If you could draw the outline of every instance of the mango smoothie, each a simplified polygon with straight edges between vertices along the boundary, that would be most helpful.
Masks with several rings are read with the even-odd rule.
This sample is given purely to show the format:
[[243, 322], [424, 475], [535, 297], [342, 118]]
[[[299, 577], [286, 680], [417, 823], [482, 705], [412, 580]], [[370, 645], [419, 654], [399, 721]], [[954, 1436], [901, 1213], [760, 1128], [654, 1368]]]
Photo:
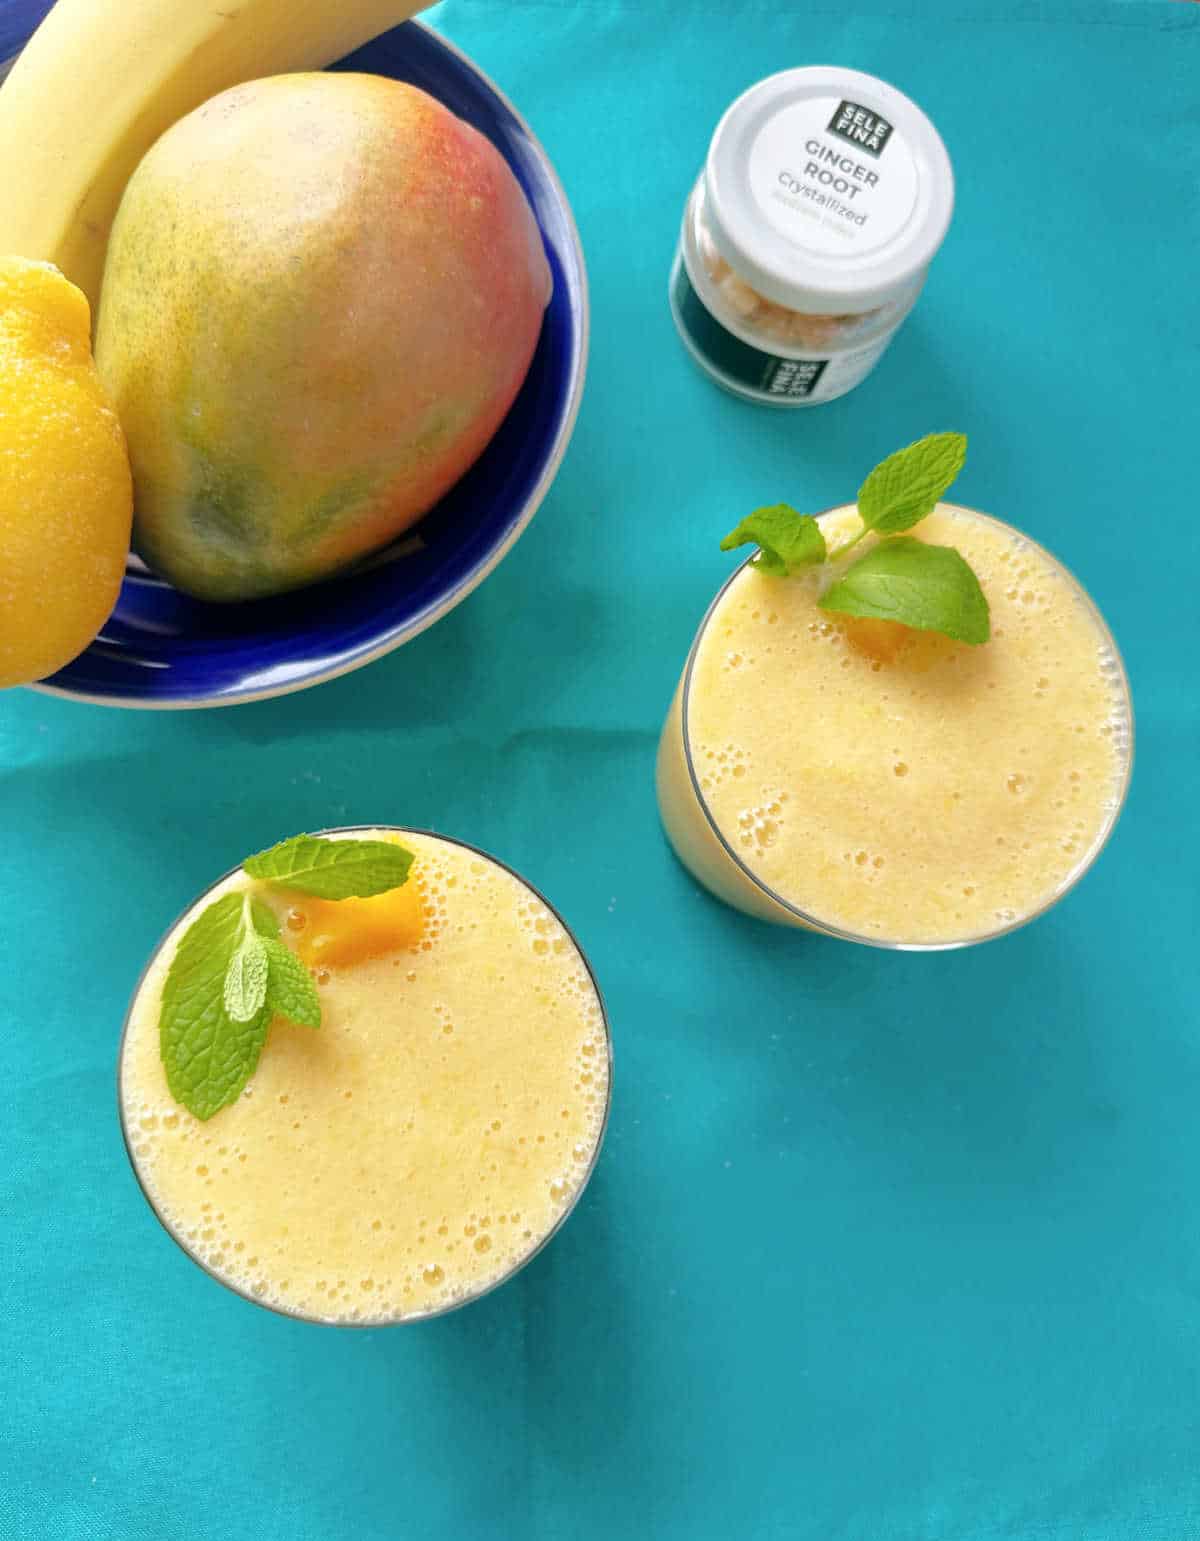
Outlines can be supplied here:
[[[1044, 550], [998, 519], [942, 502], [918, 527], [921, 540], [957, 547], [977, 574], [991, 609], [992, 640], [972, 647], [936, 633], [823, 611], [816, 602], [847, 562], [775, 579], [744, 563], [721, 590], [700, 627], [663, 729], [658, 758], [658, 800], [666, 832], [681, 860], [714, 894], [751, 915], [881, 946], [942, 949], [994, 937], [1035, 917], [1073, 886], [1095, 858], [1116, 820], [1131, 770], [1132, 711], [1122, 663], [1103, 620], [1076, 580]], [[819, 517], [831, 548], [860, 528], [850, 505]], [[878, 540], [869, 535], [853, 553], [858, 557]]]
[[[134, 1171], [160, 1221], [191, 1257], [236, 1292], [286, 1314], [337, 1324], [383, 1324], [438, 1314], [475, 1298], [521, 1267], [557, 1229], [590, 1176], [601, 1141], [609, 1103], [610, 1053], [606, 1016], [589, 967], [563, 922], [530, 886], [484, 853], [452, 840], [407, 830], [333, 830], [330, 838], [395, 839], [415, 855], [406, 886], [375, 898], [329, 901], [260, 884], [239, 868], [203, 895], [159, 944], [136, 991], [125, 1025], [118, 1070], [121, 1120]], [[234, 890], [249, 892], [273, 909], [284, 941], [312, 971], [322, 1009], [316, 1030], [274, 1016], [256, 1069], [238, 1099], [202, 1123], [172, 1098], [160, 1054], [159, 1013], [167, 974], [180, 939], [198, 912]]]

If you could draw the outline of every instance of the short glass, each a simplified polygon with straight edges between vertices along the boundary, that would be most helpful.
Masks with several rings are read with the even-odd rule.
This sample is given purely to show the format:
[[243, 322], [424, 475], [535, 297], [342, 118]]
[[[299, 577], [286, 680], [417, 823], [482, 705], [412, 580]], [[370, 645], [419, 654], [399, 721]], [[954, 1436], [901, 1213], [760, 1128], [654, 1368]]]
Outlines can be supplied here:
[[[1036, 907], [987, 929], [946, 940], [877, 937], [843, 927], [788, 900], [767, 883], [745, 862], [716, 818], [702, 787], [691, 734], [692, 694], [696, 661], [708, 629], [721, 610], [723, 601], [754, 559], [753, 554], [730, 575], [710, 604], [695, 635], [661, 732], [656, 765], [657, 800], [664, 831], [679, 860], [714, 897], [751, 916], [776, 924], [889, 950], [924, 952], [951, 950], [992, 940], [1016, 930], [1043, 915], [1078, 883], [1099, 855], [1112, 832], [1127, 797], [1133, 766], [1133, 708], [1127, 675], [1118, 650], [1101, 613], [1077, 579], [1043, 547], [1004, 522], [973, 509], [958, 510], [1007, 532], [1069, 584], [1094, 620], [1099, 638], [1109, 653], [1114, 690], [1124, 705], [1119, 748], [1123, 762], [1121, 779], [1103, 823], [1064, 880]], [[816, 517], [842, 512], [833, 508]]]
[[[401, 836], [417, 836], [461, 849], [477, 859], [508, 874], [553, 918], [584, 967], [597, 1008], [598, 1034], [603, 1039], [604, 1103], [597, 1122], [591, 1152], [551, 1225], [529, 1241], [528, 1249], [515, 1259], [511, 1266], [476, 1289], [429, 1311], [357, 1319], [332, 1318], [262, 1299], [209, 1264], [162, 1212], [139, 1165], [124, 1084], [126, 1048], [139, 997], [162, 950], [171, 940], [182, 922], [241, 868], [231, 868], [185, 908], [159, 940], [138, 981], [122, 1029], [117, 1068], [117, 1099], [120, 1124], [127, 1157], [144, 1197], [165, 1231], [187, 1256], [227, 1290], [271, 1312], [318, 1325], [350, 1328], [399, 1326], [440, 1317], [478, 1300], [512, 1279], [553, 1239], [574, 1209], [596, 1168], [606, 1132], [611, 1106], [612, 1070], [612, 1043], [607, 1013], [592, 967], [568, 925], [537, 889], [502, 861], [467, 842], [409, 826], [361, 825], [336, 827], [315, 832], [321, 836], [347, 836], [383, 833]], [[192, 1117], [180, 1108], [178, 1117]], [[271, 1053], [269, 1041], [263, 1055]]]

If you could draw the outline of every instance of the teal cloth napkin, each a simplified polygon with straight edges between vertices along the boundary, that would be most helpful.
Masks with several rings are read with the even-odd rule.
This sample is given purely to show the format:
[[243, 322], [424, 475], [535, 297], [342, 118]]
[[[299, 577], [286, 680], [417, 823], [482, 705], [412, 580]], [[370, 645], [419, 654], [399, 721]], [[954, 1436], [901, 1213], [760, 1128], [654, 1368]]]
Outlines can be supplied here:
[[[5, 1541], [503, 1541], [999, 1541], [1185, 1541], [1200, 1534], [1200, 1026], [1197, 1009], [1197, 414], [1200, 401], [1200, 6], [1152, 3], [730, 4], [447, 0], [432, 19], [515, 99], [554, 158], [578, 216], [593, 285], [593, 352], [586, 400], [563, 472], [530, 530], [493, 577], [446, 620], [387, 660], [315, 691], [227, 712], [117, 713], [16, 691], [0, 697], [0, 1284], [0, 1536]], [[518, 1280], [464, 1313], [414, 1328], [339, 1334], [270, 1316], [214, 1286], [161, 1232], [129, 1175], [115, 1119], [114, 1050], [129, 991], [163, 926], [213, 876], [248, 852], [303, 827], [380, 820], [426, 824], [484, 845], [541, 885], [577, 929], [608, 995], [617, 1061], [612, 1129], [594, 1184], [562, 1234]], [[657, 730], [695, 624], [730, 564], [716, 538], [754, 504], [784, 498], [813, 509], [844, 499], [877, 458], [924, 432], [952, 426], [971, 435], [961, 498], [1023, 526], [1074, 567], [1106, 612], [1129, 663], [1139, 719], [1135, 788], [1113, 843], [1078, 891], [1037, 925], [985, 948], [944, 956], [889, 955], [764, 928], [717, 905], [671, 860], [656, 822], [651, 770]], [[874, 376], [850, 397], [807, 413], [774, 414], [725, 397], [696, 372], [673, 334], [665, 288], [682, 203], [719, 114], [740, 90], [776, 68], [819, 61], [874, 71], [914, 96], [941, 129], [959, 174], [957, 217], [917, 311]]]

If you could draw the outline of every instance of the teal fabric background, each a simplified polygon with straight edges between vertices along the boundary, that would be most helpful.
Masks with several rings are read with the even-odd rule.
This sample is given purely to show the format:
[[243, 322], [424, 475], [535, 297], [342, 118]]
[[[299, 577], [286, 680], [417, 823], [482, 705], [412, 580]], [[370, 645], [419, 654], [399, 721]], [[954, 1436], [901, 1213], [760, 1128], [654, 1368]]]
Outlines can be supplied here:
[[[1200, 6], [1158, 3], [728, 4], [447, 0], [432, 17], [527, 113], [573, 198], [591, 271], [594, 345], [586, 399], [568, 459], [537, 520], [494, 577], [434, 630], [370, 669], [305, 694], [220, 712], [138, 716], [13, 691], [0, 698], [0, 1206], [0, 1536], [3, 1540], [592, 1541], [621, 1537], [730, 1541], [1183, 1541], [1200, 1534], [1200, 1022], [1197, 1010], [1197, 443], [1200, 426]], [[409, 1329], [340, 1333], [274, 1318], [214, 1286], [159, 1230], [128, 1171], [114, 1112], [114, 1056], [129, 991], [164, 925], [212, 877], [248, 852], [303, 827], [381, 820], [429, 825], [484, 845], [540, 884], [577, 930], [608, 996], [618, 1066], [610, 1136], [592, 1187], [562, 1234], [518, 1280], [464, 1313]], [[1134, 791], [1111, 846], [1077, 892], [1035, 926], [982, 949], [944, 956], [895, 956], [768, 929], [716, 905], [670, 858], [657, 825], [651, 771], [657, 731], [695, 624], [730, 564], [716, 538], [754, 504], [784, 498], [813, 509], [844, 499], [880, 456], [926, 431], [950, 426], [971, 435], [961, 498], [1021, 525], [1072, 565], [1102, 606], [1128, 659], [1139, 721]], [[835, 61], [884, 75], [926, 107], [948, 143], [960, 181], [956, 219], [920, 306], [875, 375], [847, 399], [806, 413], [776, 414], [726, 398], [698, 374], [675, 339], [664, 294], [681, 205], [720, 112], [741, 89], [775, 68]]]

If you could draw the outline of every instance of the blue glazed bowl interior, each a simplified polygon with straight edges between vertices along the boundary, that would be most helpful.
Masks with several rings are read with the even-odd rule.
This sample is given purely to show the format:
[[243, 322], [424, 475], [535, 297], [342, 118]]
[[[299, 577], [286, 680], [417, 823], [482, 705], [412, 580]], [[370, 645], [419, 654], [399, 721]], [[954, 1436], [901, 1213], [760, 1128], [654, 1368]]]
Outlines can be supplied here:
[[183, 595], [131, 559], [115, 612], [96, 641], [76, 660], [36, 688], [118, 705], [163, 707], [225, 704], [293, 690], [348, 671], [411, 638], [468, 594], [515, 540], [549, 485], [573, 425], [585, 366], [587, 315], [584, 267], [569, 207], [546, 158], [521, 121], [465, 58], [419, 23], [409, 22], [371, 42], [332, 68], [379, 73], [423, 88], [488, 137], [513, 169], [538, 219], [555, 287], [529, 374], [512, 408], [480, 459], [428, 515], [386, 552], [340, 578], [273, 599], [228, 606], [209, 605]]

